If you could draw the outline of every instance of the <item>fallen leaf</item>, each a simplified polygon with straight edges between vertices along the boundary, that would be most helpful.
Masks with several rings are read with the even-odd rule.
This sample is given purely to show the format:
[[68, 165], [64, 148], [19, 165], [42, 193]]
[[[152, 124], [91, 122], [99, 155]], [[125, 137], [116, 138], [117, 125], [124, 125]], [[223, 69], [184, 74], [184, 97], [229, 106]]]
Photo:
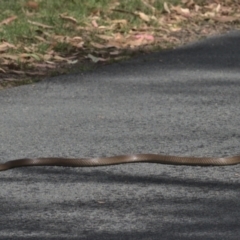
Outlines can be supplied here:
[[106, 48], [106, 45], [100, 44], [95, 42], [91, 42], [91, 45], [96, 48], [98, 49], [102, 49]]
[[[173, 6], [171, 9], [171, 10], [176, 12], [180, 15], [186, 17], [188, 17], [190, 14], [190, 10], [187, 8], [182, 8], [179, 6]], [[174, 19], [177, 19], [178, 17], [177, 18], [175, 14], [174, 16]], [[180, 21], [183, 19], [179, 19]]]
[[216, 13], [215, 15], [215, 12], [207, 12], [201, 15], [204, 17], [209, 18], [215, 17]]
[[216, 8], [216, 3], [211, 3], [209, 4], [204, 6], [205, 9], [210, 10], [215, 10]]
[[34, 63], [33, 66], [39, 68], [56, 69], [54, 68], [56, 68], [56, 66], [52, 64], [48, 64], [47, 62], [45, 63]]
[[221, 8], [221, 4], [218, 4], [215, 10], [216, 12], [220, 12]]
[[17, 60], [18, 58], [18, 56], [9, 54], [1, 54], [1, 58], [13, 60]]
[[187, 8], [180, 8], [181, 12], [187, 15], [191, 14], [190, 13], [190, 10]]
[[46, 63], [48, 63], [50, 65], [55, 65], [55, 63], [51, 61], [46, 61]]
[[93, 19], [92, 24], [95, 28], [98, 28], [98, 25], [95, 19], [94, 21]]
[[137, 35], [129, 37], [130, 40], [126, 42], [129, 44], [130, 48], [133, 48], [141, 46], [152, 43], [154, 40], [154, 38], [152, 34], [137, 34]]
[[52, 36], [54, 40], [58, 41], [56, 42], [62, 42], [60, 43], [67, 42], [68, 37], [66, 36], [59, 35], [56, 35]]
[[156, 11], [156, 8], [155, 8], [150, 4], [144, 0], [142, 0], [142, 2], [147, 8], [148, 6], [149, 10], [150, 8], [153, 13], [154, 15]]
[[130, 41], [128, 41], [128, 44], [130, 48], [133, 48], [138, 47], [144, 44], [144, 39], [140, 38], [141, 39], [137, 39]]
[[117, 23], [125, 25], [127, 24], [127, 20], [125, 19], [118, 19], [116, 20], [112, 20], [112, 23], [116, 23], [117, 25]]
[[44, 38], [39, 36], [35, 36], [36, 39], [42, 42], [47, 42]]
[[24, 58], [32, 58], [38, 61], [42, 60], [43, 58], [44, 57], [39, 54], [29, 53], [24, 53], [19, 55], [21, 56], [19, 57]]
[[99, 30], [103, 30], [104, 28], [104, 30], [109, 29], [109, 30], [113, 28], [110, 26], [99, 26], [98, 28]]
[[173, 32], [177, 32], [181, 30], [183, 28], [176, 26], [170, 26], [169, 29]]
[[61, 16], [59, 17], [65, 20], [69, 21], [75, 24], [77, 23], [77, 20], [75, 18], [68, 16], [67, 16], [63, 14], [58, 15]]
[[165, 11], [170, 14], [171, 12], [168, 6], [167, 2], [164, 2], [163, 6]]
[[43, 72], [34, 72], [30, 71], [32, 72], [25, 72], [26, 75], [31, 76], [43, 76], [46, 74]]
[[81, 37], [77, 36], [75, 37], [74, 37], [70, 39], [69, 40], [68, 42], [73, 46], [78, 48], [82, 48], [84, 43]]
[[110, 55], [115, 56], [120, 54], [121, 52], [122, 51], [116, 50], [111, 52], [110, 51]]
[[88, 58], [92, 60], [92, 62], [96, 63], [100, 61], [106, 61], [106, 59], [101, 58], [93, 56], [92, 54], [88, 54], [87, 57]]
[[79, 62], [78, 61], [77, 59], [73, 60], [67, 60], [67, 63], [73, 65]]
[[194, 1], [195, 0], [182, 0], [181, 2], [186, 6], [189, 8], [191, 8], [195, 5], [196, 5]]
[[17, 16], [12, 16], [0, 22], [0, 25], [7, 25], [16, 19], [17, 19]]
[[25, 5], [26, 7], [33, 10], [37, 10], [39, 6], [37, 2], [32, 1], [28, 1]]
[[10, 70], [10, 73], [21, 75], [25, 75], [25, 72], [24, 71], [14, 70]]
[[28, 21], [30, 24], [38, 26], [44, 28], [49, 29], [53, 29], [54, 27], [40, 23], [28, 20]]
[[52, 60], [53, 59], [57, 61], [61, 61], [59, 62], [64, 61], [68, 61], [66, 59], [60, 56], [56, 55], [52, 56]]
[[134, 11], [135, 15], [139, 16], [143, 21], [148, 22], [150, 21], [150, 17], [144, 13], [143, 12], [135, 11], [135, 13]]
[[143, 39], [148, 41], [152, 41], [150, 42], [154, 41], [154, 36], [150, 34], [139, 34], [134, 36], [138, 39], [142, 38], [140, 39]]
[[5, 73], [7, 72], [3, 69], [1, 68], [0, 68], [0, 72]]
[[195, 12], [197, 12], [202, 8], [198, 5], [196, 5], [194, 6]]
[[71, 38], [67, 36], [66, 36], [57, 35], [53, 36], [53, 39], [57, 41], [58, 42], [62, 43], [66, 43], [70, 44], [75, 47], [80, 48], [82, 47], [84, 43], [81, 37], [80, 36], [76, 36], [72, 38]]
[[215, 21], [222, 22], [222, 23], [233, 22], [240, 21], [240, 18], [239, 17], [231, 16], [217, 16], [213, 18]]
[[4, 42], [0, 44], [0, 52], [4, 52], [11, 48], [16, 49], [16, 47], [14, 45], [7, 42]]
[[104, 40], [110, 40], [114, 37], [107, 35], [97, 35], [98, 37]]
[[7, 77], [7, 78], [2, 79], [3, 81], [10, 82], [14, 82], [20, 79], [18, 77], [16, 78], [11, 78]]
[[24, 47], [22, 48], [26, 51], [24, 52], [31, 53], [36, 51], [36, 50], [35, 46], [33, 45], [34, 46]]

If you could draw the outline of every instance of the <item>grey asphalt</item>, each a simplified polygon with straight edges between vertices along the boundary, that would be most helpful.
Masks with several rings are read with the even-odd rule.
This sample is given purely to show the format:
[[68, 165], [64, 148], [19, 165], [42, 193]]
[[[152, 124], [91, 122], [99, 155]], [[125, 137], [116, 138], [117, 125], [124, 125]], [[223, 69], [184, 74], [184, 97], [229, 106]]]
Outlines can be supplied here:
[[[39, 83], [0, 91], [0, 161], [3, 162], [17, 158], [58, 156], [63, 157], [90, 157], [137, 153], [157, 153], [186, 156], [224, 156], [240, 154], [240, 32], [234, 31], [222, 36], [213, 37], [173, 50], [140, 56], [128, 61], [101, 67], [91, 72], [51, 78]], [[164, 239], [209, 239], [240, 240], [240, 165], [220, 167], [176, 166], [143, 163], [92, 168], [34, 167], [14, 169], [0, 173], [0, 239], [111, 239], [115, 240]]]

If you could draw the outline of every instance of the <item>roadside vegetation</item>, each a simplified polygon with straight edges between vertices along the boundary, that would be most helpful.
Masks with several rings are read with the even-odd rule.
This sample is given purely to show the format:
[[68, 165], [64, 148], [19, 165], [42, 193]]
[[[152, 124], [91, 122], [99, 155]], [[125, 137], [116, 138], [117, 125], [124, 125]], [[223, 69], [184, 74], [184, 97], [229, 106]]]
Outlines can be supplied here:
[[125, 0], [36, 0], [32, 1], [22, 0], [0, 0], [0, 88], [29, 83], [40, 80], [47, 76], [58, 75], [70, 72], [91, 69], [99, 65], [121, 60], [132, 56], [140, 52], [147, 53], [161, 49], [172, 48], [214, 34], [222, 33], [234, 29], [239, 29], [240, 23], [240, 4], [238, 0]]

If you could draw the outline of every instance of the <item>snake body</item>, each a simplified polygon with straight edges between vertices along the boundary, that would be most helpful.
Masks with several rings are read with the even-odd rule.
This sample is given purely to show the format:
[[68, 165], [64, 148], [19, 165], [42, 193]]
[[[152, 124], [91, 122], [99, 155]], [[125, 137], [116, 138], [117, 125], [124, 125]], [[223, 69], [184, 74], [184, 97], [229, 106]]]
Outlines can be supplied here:
[[103, 166], [120, 164], [131, 163], [137, 163], [142, 162], [178, 165], [217, 166], [240, 164], [240, 156], [223, 157], [219, 158], [207, 157], [186, 157], [174, 156], [155, 154], [135, 154], [131, 155], [123, 155], [110, 157], [88, 158], [27, 158], [14, 160], [6, 162], [0, 165], [0, 171], [8, 170], [12, 168], [32, 166], [54, 166], [77, 167], [86, 167]]

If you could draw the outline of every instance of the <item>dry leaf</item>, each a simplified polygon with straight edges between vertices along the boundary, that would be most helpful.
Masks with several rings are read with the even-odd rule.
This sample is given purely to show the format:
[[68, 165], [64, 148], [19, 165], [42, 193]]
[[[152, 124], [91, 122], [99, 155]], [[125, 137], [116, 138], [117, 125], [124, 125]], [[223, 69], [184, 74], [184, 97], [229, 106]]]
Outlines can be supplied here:
[[100, 61], [106, 61], [106, 59], [101, 58], [93, 56], [92, 54], [88, 54], [87, 57], [88, 58], [92, 60], [92, 62], [96, 63]]
[[0, 72], [5, 73], [7, 72], [2, 68], [0, 68]]
[[40, 23], [28, 20], [29, 23], [43, 28], [49, 29], [53, 29], [54, 27]]
[[116, 50], [109, 53], [111, 54], [109, 55], [114, 56], [119, 55], [121, 52], [122, 51]]
[[52, 64], [48, 64], [47, 62], [43, 63], [34, 63], [33, 66], [39, 68], [40, 68], [55, 69], [56, 67], [56, 66]]
[[98, 28], [98, 25], [95, 19], [94, 21], [93, 19], [92, 24], [95, 28]]
[[43, 72], [34, 72], [30, 71], [32, 72], [26, 72], [26, 75], [31, 76], [43, 76], [46, 74]]
[[202, 16], [207, 18], [211, 18], [215, 17], [216, 13], [215, 15], [215, 12], [207, 12], [203, 14], [202, 15]]
[[129, 38], [132, 39], [128, 42], [127, 42], [130, 46], [132, 48], [141, 46], [152, 43], [153, 41], [154, 43], [154, 36], [151, 34], [138, 34], [132, 37]]
[[190, 14], [190, 10], [187, 8], [181, 8], [181, 12], [185, 14], [185, 15], [189, 15]]
[[73, 60], [67, 60], [67, 63], [73, 65], [79, 62], [78, 61], [77, 59]]
[[13, 60], [17, 60], [18, 58], [18, 56], [9, 54], [1, 54], [1, 58], [9, 59]]
[[156, 11], [156, 8], [155, 8], [147, 2], [144, 0], [142, 0], [142, 2], [147, 8], [148, 6], [149, 10], [150, 8], [153, 13], [154, 15]]
[[61, 16], [59, 17], [65, 20], [67, 20], [75, 24], [77, 24], [77, 20], [75, 18], [68, 16], [67, 16], [63, 14], [58, 15]]
[[163, 5], [165, 11], [170, 14], [171, 13], [167, 3], [165, 1]]
[[133, 40], [128, 42], [129, 47], [133, 49], [134, 48], [138, 47], [144, 44], [143, 39], [139, 38], [141, 39]]
[[[48, 64], [51, 65], [55, 65], [57, 63], [50, 61], [44, 61]], [[52, 56], [51, 57], [52, 59]]]
[[[57, 35], [53, 36], [53, 39], [58, 42], [63, 43], [68, 43], [75, 47], [80, 48], [82, 47], [84, 43], [81, 37], [78, 36], [71, 38], [67, 36], [66, 36]], [[56, 43], [53, 43], [53, 45], [56, 45]]]
[[177, 26], [170, 26], [169, 29], [173, 32], [177, 32], [181, 30], [182, 30], [182, 28]]
[[0, 25], [6, 25], [10, 23], [16, 19], [17, 19], [17, 16], [12, 16], [6, 19], [1, 22], [0, 21]]
[[114, 37], [107, 35], [98, 35], [96, 36], [104, 40], [110, 40]]
[[134, 36], [136, 37], [134, 38], [146, 40], [150, 42], [153, 42], [154, 40], [154, 36], [151, 34], [138, 34]]
[[19, 55], [21, 56], [19, 57], [24, 58], [30, 58], [28, 59], [32, 58], [38, 61], [42, 60], [43, 58], [44, 57], [40, 54], [30, 53], [24, 53]]
[[24, 47], [22, 48], [26, 51], [24, 52], [31, 53], [36, 51], [36, 47], [33, 45], [34, 46]]
[[73, 46], [78, 48], [82, 48], [84, 43], [81, 37], [77, 36], [72, 38], [69, 40], [69, 43]]
[[95, 42], [91, 42], [91, 45], [96, 48], [101, 49], [107, 48], [106, 47], [106, 45], [100, 44]]
[[54, 35], [53, 38], [55, 40], [58, 42], [66, 42], [66, 39], [69, 37], [65, 36], [59, 35]]
[[28, 1], [25, 5], [26, 7], [33, 10], [37, 10], [39, 6], [37, 2], [32, 1]]
[[210, 3], [212, 4], [205, 5], [204, 8], [210, 10], [214, 10], [216, 7], [216, 3]]
[[57, 61], [61, 61], [59, 62], [63, 61], [67, 61], [68, 60], [60, 56], [56, 55], [55, 55], [51, 57], [53, 58], [52, 59], [56, 60]]
[[217, 13], [220, 12], [221, 8], [221, 4], [218, 4], [215, 10]]
[[202, 8], [198, 5], [196, 5], [194, 6], [195, 12], [197, 12]]
[[148, 22], [150, 21], [150, 17], [144, 13], [143, 12], [135, 11], [134, 14], [140, 17], [143, 21]]
[[118, 20], [113, 20], [110, 22], [115, 23], [117, 24], [118, 23], [125, 25], [127, 24], [127, 20], [125, 19], [116, 19]]
[[39, 36], [35, 36], [36, 39], [42, 42], [47, 42], [44, 38]]
[[14, 70], [10, 70], [10, 73], [21, 75], [25, 75], [25, 72], [24, 71]]
[[118, 29], [123, 27], [127, 25], [128, 21], [127, 23], [127, 20], [123, 19], [118, 19], [120, 20], [114, 20], [110, 22], [113, 23], [109, 28], [110, 29]]
[[[170, 9], [174, 11], [175, 11], [180, 15], [184, 16], [185, 17], [190, 17], [190, 10], [187, 8], [182, 8], [179, 6], [174, 6]], [[182, 20], [184, 19], [180, 19], [180, 21]]]
[[231, 22], [240, 21], [240, 18], [239, 17], [229, 16], [217, 16], [213, 18], [214, 20], [220, 22], [224, 23]]
[[7, 42], [4, 42], [0, 44], [0, 52], [4, 52], [11, 48], [16, 49], [16, 47], [14, 45]]
[[196, 3], [192, 0], [182, 0], [182, 3], [188, 7], [189, 8], [193, 7], [195, 4]]
[[101, 30], [99, 29], [103, 30], [104, 28], [104, 30], [108, 29], [109, 30], [113, 28], [110, 26], [99, 26], [98, 29]]

